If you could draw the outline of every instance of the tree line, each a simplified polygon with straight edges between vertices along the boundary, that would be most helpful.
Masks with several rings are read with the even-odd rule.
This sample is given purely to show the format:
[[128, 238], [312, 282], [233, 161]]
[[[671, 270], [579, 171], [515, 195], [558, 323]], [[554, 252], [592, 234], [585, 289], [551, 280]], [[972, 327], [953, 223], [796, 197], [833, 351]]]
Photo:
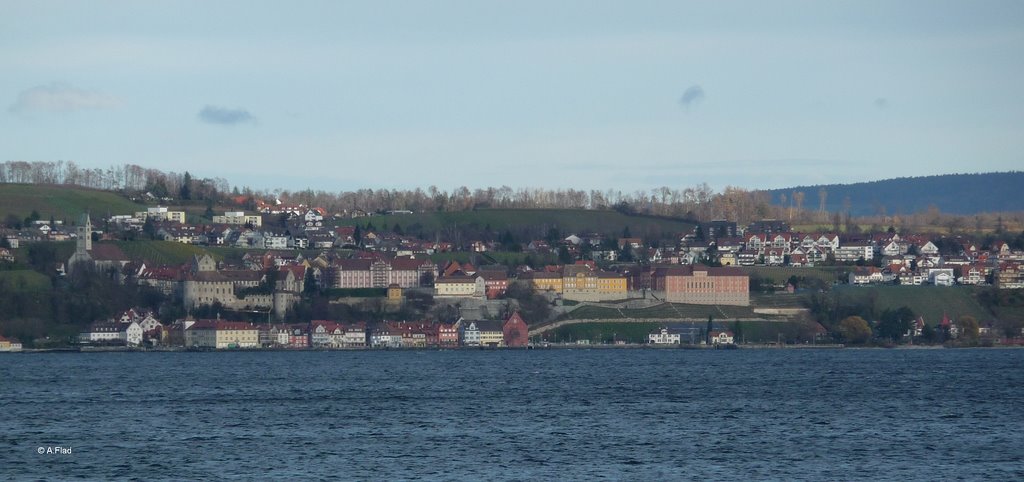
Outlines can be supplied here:
[[728, 219], [743, 222], [780, 215], [783, 209], [771, 205], [771, 199], [763, 193], [730, 186], [718, 193], [705, 183], [683, 188], [666, 186], [649, 190], [624, 191], [615, 189], [554, 189], [501, 186], [472, 189], [463, 185], [448, 191], [434, 186], [412, 189], [362, 189], [346, 191], [267, 189], [256, 189], [246, 186], [232, 186], [224, 178], [197, 178], [188, 173], [167, 172], [133, 164], [113, 165], [106, 169], [81, 167], [72, 161], [9, 161], [0, 163], [0, 183], [53, 184], [121, 192], [130, 197], [148, 193], [157, 198], [181, 201], [239, 201], [240, 207], [254, 209], [256, 200], [269, 200], [324, 208], [331, 212], [365, 211], [369, 213], [399, 210], [424, 211], [461, 211], [492, 208], [537, 209], [613, 209], [628, 213], [699, 220]]

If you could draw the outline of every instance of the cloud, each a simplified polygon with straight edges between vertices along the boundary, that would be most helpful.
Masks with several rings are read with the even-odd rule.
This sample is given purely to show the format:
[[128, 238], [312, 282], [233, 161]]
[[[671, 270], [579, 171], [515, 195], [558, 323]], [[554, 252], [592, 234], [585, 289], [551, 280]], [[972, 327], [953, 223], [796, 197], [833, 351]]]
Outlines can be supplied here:
[[233, 109], [207, 105], [198, 113], [199, 119], [204, 122], [214, 124], [229, 125], [233, 125], [256, 121], [255, 117], [245, 109], [239, 108]]
[[695, 103], [699, 102], [705, 98], [705, 92], [701, 86], [695, 84], [687, 88], [678, 102], [685, 108], [688, 108]]
[[99, 92], [79, 89], [67, 84], [55, 83], [36, 86], [21, 92], [16, 100], [9, 108], [10, 113], [27, 114], [37, 112], [67, 112], [90, 109], [106, 109], [118, 107], [123, 103], [115, 97]]
[[873, 102], [873, 104], [876, 108], [885, 110], [889, 105], [889, 103], [887, 99], [882, 97], [877, 97]]

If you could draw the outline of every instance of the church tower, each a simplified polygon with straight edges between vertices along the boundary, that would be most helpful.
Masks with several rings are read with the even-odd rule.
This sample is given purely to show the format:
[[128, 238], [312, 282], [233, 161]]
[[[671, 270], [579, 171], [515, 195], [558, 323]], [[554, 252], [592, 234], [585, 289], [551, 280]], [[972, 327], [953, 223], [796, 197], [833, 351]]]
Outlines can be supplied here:
[[81, 218], [79, 225], [76, 229], [77, 238], [76, 251], [78, 253], [86, 252], [92, 250], [92, 227], [89, 213], [84, 213]]
[[89, 214], [85, 212], [80, 219], [79, 225], [76, 229], [76, 251], [67, 262], [67, 274], [72, 275], [76, 269], [84, 263], [91, 268], [93, 265], [93, 259], [89, 253], [92, 249], [92, 227]]

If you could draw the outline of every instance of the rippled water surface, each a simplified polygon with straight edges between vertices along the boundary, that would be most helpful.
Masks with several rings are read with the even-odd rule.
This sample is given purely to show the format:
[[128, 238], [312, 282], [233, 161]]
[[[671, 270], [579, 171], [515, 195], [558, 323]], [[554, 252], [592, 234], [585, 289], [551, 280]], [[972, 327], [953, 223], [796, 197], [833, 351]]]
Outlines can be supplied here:
[[[1024, 471], [1024, 350], [594, 350], [15, 354], [0, 356], [0, 478], [179, 479], [239, 478], [246, 479], [613, 479], [648, 480], [685, 479], [933, 480], [952, 479], [1022, 480]], [[71, 449], [71, 453], [36, 453], [57, 446]]]

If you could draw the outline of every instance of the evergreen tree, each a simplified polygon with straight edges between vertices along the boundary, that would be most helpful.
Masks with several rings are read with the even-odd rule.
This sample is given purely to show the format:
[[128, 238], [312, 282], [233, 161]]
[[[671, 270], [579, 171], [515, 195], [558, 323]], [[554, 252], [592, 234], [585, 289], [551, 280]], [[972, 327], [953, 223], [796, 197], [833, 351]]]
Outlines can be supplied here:
[[563, 264], [571, 264], [573, 261], [573, 257], [569, 251], [567, 246], [563, 245], [559, 249], [558, 254], [559, 262]]
[[191, 200], [191, 190], [192, 178], [189, 172], [187, 170], [184, 175], [182, 184], [180, 190], [179, 195], [180, 199], [185, 200]]
[[711, 342], [711, 333], [713, 325], [713, 317], [709, 314], [705, 334], [705, 344], [710, 346]]

